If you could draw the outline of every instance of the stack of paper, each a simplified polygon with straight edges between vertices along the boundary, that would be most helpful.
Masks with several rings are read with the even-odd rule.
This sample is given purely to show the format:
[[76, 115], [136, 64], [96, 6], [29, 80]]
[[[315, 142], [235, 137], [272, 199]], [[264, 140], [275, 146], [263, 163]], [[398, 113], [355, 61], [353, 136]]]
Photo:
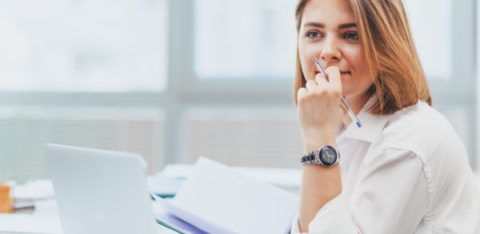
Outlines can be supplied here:
[[[166, 208], [169, 215], [172, 215], [197, 228], [209, 233], [288, 233], [289, 229], [298, 207], [298, 196], [240, 173], [233, 169], [221, 164], [204, 158], [200, 158], [191, 174], [173, 199], [161, 201]], [[168, 220], [163, 217], [164, 221], [168, 224]], [[168, 225], [175, 226], [171, 223]]]
[[14, 208], [17, 209], [25, 208], [34, 207], [35, 203], [39, 201], [46, 200], [54, 198], [54, 191], [52, 183], [50, 180], [37, 180], [35, 181], [30, 181], [23, 185], [18, 185], [14, 186], [13, 191], [13, 196], [15, 199]]

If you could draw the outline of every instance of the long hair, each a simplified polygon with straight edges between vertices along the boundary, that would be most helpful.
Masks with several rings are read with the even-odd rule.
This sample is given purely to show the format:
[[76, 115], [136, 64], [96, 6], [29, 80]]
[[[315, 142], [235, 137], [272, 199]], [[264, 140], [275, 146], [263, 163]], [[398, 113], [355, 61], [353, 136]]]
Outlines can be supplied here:
[[[374, 114], [389, 114], [416, 103], [421, 100], [432, 106], [432, 101], [427, 81], [415, 48], [405, 10], [401, 0], [349, 0], [353, 12], [357, 21], [358, 32], [365, 59], [373, 80], [373, 84], [367, 92], [371, 96], [375, 94], [376, 100], [368, 107], [368, 111]], [[305, 86], [306, 81], [302, 71], [297, 42], [297, 51], [295, 81], [295, 104], [298, 89]], [[310, 0], [299, 0], [295, 14], [297, 22], [297, 37], [300, 30], [302, 17], [305, 7]]]

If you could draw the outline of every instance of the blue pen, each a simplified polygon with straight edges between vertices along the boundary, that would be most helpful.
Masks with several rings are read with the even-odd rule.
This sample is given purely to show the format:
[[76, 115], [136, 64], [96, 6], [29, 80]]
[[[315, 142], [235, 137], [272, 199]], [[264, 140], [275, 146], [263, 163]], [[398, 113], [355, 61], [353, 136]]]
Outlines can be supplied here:
[[[359, 128], [362, 126], [360, 121], [358, 118], [346, 102], [343, 97], [341, 97], [341, 101], [346, 109], [350, 117], [356, 124]], [[320, 69], [325, 76], [327, 76], [327, 74], [317, 59], [313, 54], [312, 57], [318, 69]]]

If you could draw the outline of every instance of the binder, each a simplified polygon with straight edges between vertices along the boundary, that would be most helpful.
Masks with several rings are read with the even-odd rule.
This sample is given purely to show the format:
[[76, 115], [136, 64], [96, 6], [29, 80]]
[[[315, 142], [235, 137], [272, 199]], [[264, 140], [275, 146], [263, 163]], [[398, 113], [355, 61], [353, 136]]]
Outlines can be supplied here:
[[192, 173], [186, 180], [173, 199], [156, 199], [165, 207], [166, 212], [157, 216], [158, 222], [180, 233], [249, 233], [253, 234], [260, 233], [289, 233], [290, 225], [298, 210], [299, 199], [297, 195], [243, 174], [236, 170], [220, 163], [201, 157], [197, 162]]

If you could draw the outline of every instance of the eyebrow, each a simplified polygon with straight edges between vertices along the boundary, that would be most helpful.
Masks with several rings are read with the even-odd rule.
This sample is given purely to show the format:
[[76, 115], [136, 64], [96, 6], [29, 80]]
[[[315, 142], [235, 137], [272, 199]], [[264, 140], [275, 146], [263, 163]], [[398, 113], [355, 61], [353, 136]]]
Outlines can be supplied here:
[[[304, 27], [309, 26], [311, 26], [321, 28], [325, 28], [325, 25], [321, 23], [311, 22], [309, 22], [304, 24]], [[338, 29], [344, 29], [346, 28], [357, 27], [356, 23], [345, 23], [347, 24], [342, 24], [338, 26]]]

